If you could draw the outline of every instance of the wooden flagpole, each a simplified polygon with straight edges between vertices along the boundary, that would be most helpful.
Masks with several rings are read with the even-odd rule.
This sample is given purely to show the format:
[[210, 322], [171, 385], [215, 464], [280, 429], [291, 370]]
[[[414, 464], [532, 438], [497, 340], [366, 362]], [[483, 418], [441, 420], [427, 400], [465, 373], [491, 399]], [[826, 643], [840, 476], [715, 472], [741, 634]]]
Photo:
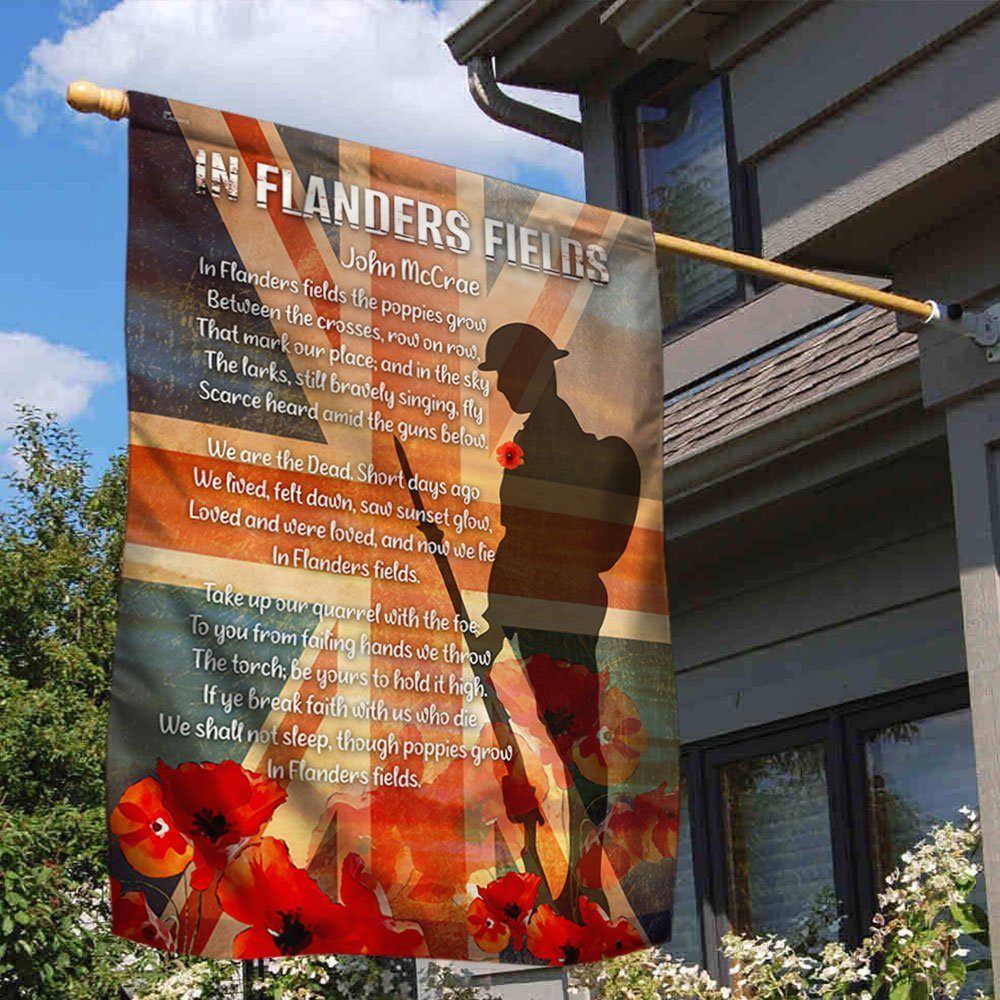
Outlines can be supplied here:
[[[858, 283], [832, 277], [804, 269], [663, 233], [654, 233], [655, 244], [660, 250], [710, 262], [729, 269], [744, 271], [779, 281], [913, 316], [923, 322], [945, 318], [945, 310], [933, 301], [922, 301], [878, 290]], [[88, 81], [75, 81], [68, 86], [66, 97], [68, 104], [80, 113], [98, 113], [112, 120], [127, 118], [129, 114], [128, 94], [120, 89], [102, 88]], [[953, 319], [950, 306], [947, 315]]]
[[943, 317], [940, 307], [934, 301], [920, 301], [804, 269], [663, 233], [654, 232], [654, 241], [659, 249], [710, 262], [731, 269], [748, 272], [788, 284], [801, 286], [847, 299], [914, 316], [925, 322]]

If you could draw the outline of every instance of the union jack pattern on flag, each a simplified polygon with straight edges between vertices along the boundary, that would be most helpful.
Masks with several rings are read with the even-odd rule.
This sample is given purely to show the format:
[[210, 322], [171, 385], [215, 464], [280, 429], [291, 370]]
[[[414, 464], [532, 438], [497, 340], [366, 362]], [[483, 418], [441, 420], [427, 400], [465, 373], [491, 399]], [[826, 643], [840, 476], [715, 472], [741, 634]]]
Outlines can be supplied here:
[[650, 226], [636, 219], [410, 156], [132, 92], [126, 322], [130, 424], [129, 495], [107, 765], [114, 931], [167, 951], [230, 958], [341, 953], [562, 965], [605, 958], [669, 939], [678, 827], [678, 739], [663, 550], [661, 437], [662, 373], [655, 258]]

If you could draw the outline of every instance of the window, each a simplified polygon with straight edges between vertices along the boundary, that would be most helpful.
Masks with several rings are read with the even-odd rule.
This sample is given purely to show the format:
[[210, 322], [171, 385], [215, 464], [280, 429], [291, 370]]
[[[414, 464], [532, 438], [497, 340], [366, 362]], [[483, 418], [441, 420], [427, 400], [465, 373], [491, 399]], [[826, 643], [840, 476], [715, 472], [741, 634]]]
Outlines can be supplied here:
[[955, 818], [957, 808], [976, 802], [976, 786], [970, 711], [965, 708], [927, 718], [890, 724], [864, 734], [870, 847], [875, 881], [879, 887], [905, 851], [916, 843], [929, 827]]
[[[621, 105], [626, 161], [627, 211], [647, 217], [657, 230], [728, 248], [749, 250], [745, 175], [735, 163], [729, 136], [725, 82], [719, 77], [692, 86], [669, 65], [639, 77], [622, 94]], [[744, 274], [673, 254], [660, 256], [660, 293], [662, 320], [665, 330], [672, 333], [747, 297], [752, 285]]]
[[794, 946], [806, 946], [835, 937], [837, 915], [824, 744], [812, 743], [778, 752], [745, 758], [720, 767], [727, 891], [731, 923], [737, 930], [786, 937]]
[[961, 805], [978, 806], [966, 677], [961, 677], [832, 709], [815, 715], [683, 748], [683, 766], [686, 777], [681, 823], [690, 815], [690, 827], [679, 838], [674, 941], [664, 950], [687, 961], [697, 961], [717, 977], [726, 976], [718, 955], [718, 941], [729, 928], [756, 934], [776, 933], [799, 947], [816, 948], [839, 935], [849, 945], [856, 944], [868, 926], [885, 875], [932, 826], [957, 817]]
[[[879, 718], [877, 714], [859, 717], [855, 722], [864, 754], [864, 768], [871, 874], [876, 893], [882, 889], [885, 876], [898, 864], [903, 853], [914, 845], [932, 825], [956, 819], [956, 809], [977, 804], [977, 792], [971, 714], [965, 706], [919, 718]], [[960, 996], [972, 997], [977, 989], [988, 990], [992, 980], [988, 970], [971, 972]], [[989, 949], [972, 939], [962, 939], [962, 946], [968, 949], [972, 960], [989, 958]], [[975, 904], [986, 910], [985, 884], [981, 881], [972, 898]]]

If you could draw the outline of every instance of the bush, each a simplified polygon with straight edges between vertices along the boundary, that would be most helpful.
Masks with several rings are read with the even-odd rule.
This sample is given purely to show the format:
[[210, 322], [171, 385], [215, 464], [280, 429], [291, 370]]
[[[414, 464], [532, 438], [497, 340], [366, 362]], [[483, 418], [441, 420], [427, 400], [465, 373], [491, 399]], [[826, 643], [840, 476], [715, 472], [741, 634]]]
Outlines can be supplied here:
[[571, 982], [603, 1000], [644, 1000], [683, 997], [701, 1000], [835, 1000], [849, 996], [870, 1000], [886, 987], [889, 1000], [925, 1000], [957, 997], [973, 969], [988, 967], [988, 960], [967, 962], [968, 954], [963, 938], [989, 945], [986, 914], [969, 901], [982, 868], [973, 860], [982, 844], [978, 818], [967, 809], [965, 826], [944, 825], [935, 828], [917, 847], [902, 856], [903, 865], [888, 876], [869, 934], [857, 949], [849, 950], [838, 942], [827, 943], [819, 953], [797, 952], [787, 941], [772, 935], [757, 938], [731, 934], [723, 938], [722, 951], [728, 961], [733, 987], [723, 987], [698, 966], [686, 966], [657, 951], [639, 952], [598, 966], [571, 971]]

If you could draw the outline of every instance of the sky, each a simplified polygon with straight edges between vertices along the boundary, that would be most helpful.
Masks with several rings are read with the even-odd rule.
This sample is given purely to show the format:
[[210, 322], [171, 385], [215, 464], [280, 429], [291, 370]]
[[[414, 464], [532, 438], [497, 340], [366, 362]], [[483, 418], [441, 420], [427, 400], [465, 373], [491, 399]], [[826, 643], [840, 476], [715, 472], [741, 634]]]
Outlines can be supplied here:
[[[475, 107], [468, 93], [464, 69], [454, 63], [443, 41], [451, 29], [477, 10], [480, 0], [127, 0], [117, 2], [0, 0], [0, 194], [4, 201], [4, 224], [0, 233], [0, 473], [12, 470], [8, 428], [17, 399], [54, 411], [76, 428], [97, 469], [127, 442], [123, 325], [126, 230], [127, 125], [72, 112], [63, 101], [66, 84], [77, 78], [202, 104], [413, 154], [576, 198], [583, 198], [583, 169], [580, 154], [494, 123]], [[578, 118], [576, 97], [512, 90], [512, 94]]]

